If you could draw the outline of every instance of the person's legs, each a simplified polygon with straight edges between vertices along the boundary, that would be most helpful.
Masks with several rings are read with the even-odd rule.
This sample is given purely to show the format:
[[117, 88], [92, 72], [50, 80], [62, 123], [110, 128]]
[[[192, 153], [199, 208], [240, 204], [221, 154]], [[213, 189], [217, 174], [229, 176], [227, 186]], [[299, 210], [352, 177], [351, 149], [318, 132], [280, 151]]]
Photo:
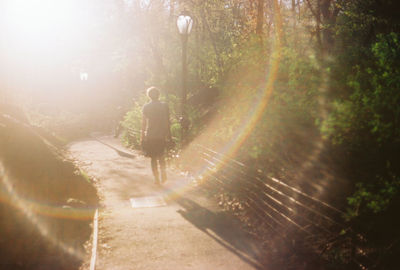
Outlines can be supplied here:
[[157, 162], [158, 158], [156, 156], [152, 156], [151, 159], [151, 166], [155, 182], [158, 183], [159, 183], [159, 177], [158, 166]]
[[164, 154], [162, 154], [161, 156], [160, 154], [159, 161], [161, 173], [161, 181], [164, 182], [167, 180], [166, 168], [166, 164]]
[[166, 182], [166, 168], [164, 154], [165, 149], [165, 144], [164, 140], [152, 140], [150, 144], [149, 142], [148, 153], [150, 154], [151, 160], [151, 165], [153, 173], [155, 180], [156, 183], [159, 183], [159, 178], [158, 161], [161, 171], [161, 176], [162, 182]]

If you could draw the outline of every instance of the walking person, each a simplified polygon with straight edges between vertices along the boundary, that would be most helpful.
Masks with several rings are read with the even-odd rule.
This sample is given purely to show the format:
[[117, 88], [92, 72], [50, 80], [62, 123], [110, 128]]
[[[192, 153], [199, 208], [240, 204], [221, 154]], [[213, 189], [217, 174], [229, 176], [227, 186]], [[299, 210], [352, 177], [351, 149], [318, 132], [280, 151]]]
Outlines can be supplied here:
[[172, 141], [170, 129], [169, 113], [169, 109], [167, 104], [159, 101], [160, 91], [157, 87], [151, 87], [147, 89], [147, 95], [151, 101], [143, 106], [143, 112], [141, 136], [141, 143], [145, 154], [151, 158], [151, 166], [154, 177], [155, 184], [160, 184], [160, 180], [159, 167], [161, 172], [161, 182], [165, 182], [167, 179], [165, 157], [165, 150], [167, 141]]

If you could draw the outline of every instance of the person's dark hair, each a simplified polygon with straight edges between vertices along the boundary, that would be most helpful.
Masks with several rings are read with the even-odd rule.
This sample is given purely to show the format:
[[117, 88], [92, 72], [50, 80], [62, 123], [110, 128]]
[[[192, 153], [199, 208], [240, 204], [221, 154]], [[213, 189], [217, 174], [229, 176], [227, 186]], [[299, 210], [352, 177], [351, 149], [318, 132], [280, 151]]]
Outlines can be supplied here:
[[160, 95], [160, 90], [157, 88], [153, 86], [149, 88], [148, 88], [146, 92], [147, 92], [147, 96], [151, 99], [154, 100], [158, 100]]

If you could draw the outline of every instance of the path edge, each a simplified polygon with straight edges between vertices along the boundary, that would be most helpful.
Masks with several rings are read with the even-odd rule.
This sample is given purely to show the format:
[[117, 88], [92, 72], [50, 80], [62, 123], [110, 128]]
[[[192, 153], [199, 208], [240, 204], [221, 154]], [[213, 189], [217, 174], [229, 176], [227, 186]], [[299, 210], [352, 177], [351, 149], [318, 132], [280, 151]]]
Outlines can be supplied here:
[[95, 270], [96, 260], [97, 247], [98, 231], [98, 209], [96, 209], [93, 221], [93, 238], [92, 249], [92, 253], [90, 263], [90, 270]]

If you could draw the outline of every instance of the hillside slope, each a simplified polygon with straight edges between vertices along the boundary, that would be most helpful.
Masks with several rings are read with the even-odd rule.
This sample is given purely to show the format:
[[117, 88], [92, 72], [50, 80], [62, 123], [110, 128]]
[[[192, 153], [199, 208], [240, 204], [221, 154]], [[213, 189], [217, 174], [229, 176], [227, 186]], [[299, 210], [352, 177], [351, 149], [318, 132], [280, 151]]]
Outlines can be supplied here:
[[0, 230], [2, 234], [0, 241], [0, 269], [78, 269], [82, 262], [85, 255], [84, 243], [90, 238], [91, 230], [90, 225], [97, 202], [97, 194], [91, 183], [77, 170], [72, 162], [63, 158], [62, 151], [49, 142], [49, 136], [43, 136], [43, 131], [39, 132], [37, 128], [32, 127], [20, 111], [0, 106]]

